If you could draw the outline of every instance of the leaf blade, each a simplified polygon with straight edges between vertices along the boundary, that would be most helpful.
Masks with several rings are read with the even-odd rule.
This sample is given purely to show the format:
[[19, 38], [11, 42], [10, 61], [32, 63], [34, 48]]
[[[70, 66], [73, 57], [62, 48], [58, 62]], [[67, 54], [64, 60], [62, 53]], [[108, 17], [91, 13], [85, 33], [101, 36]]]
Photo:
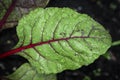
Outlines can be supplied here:
[[37, 70], [33, 70], [35, 69], [32, 67], [27, 63], [24, 64], [13, 73], [10, 75], [6, 77], [12, 80], [29, 80], [27, 79], [32, 80], [56, 80], [56, 75], [54, 74], [44, 75], [46, 74], [39, 74], [35, 71]]
[[[16, 48], [20, 46], [25, 46], [21, 52], [18, 54], [26, 58], [33, 67], [41, 74], [45, 73], [46, 74], [57, 73], [67, 69], [73, 70], [78, 68], [84, 65], [87, 65], [91, 63], [101, 55], [107, 51], [107, 50], [111, 45], [111, 38], [109, 34], [103, 27], [103, 26], [98, 23], [91, 18], [87, 15], [83, 14], [80, 14], [70, 9], [66, 8], [51, 8], [41, 9], [41, 8], [33, 11], [28, 15], [26, 16], [20, 21], [18, 26], [17, 29], [19, 39], [20, 39]], [[35, 56], [36, 54], [36, 61], [34, 61], [35, 57]], [[41, 24], [38, 23], [41, 22]], [[28, 23], [29, 21], [29, 25]], [[27, 24], [27, 28], [26, 26]], [[36, 35], [37, 33], [37, 37]]]

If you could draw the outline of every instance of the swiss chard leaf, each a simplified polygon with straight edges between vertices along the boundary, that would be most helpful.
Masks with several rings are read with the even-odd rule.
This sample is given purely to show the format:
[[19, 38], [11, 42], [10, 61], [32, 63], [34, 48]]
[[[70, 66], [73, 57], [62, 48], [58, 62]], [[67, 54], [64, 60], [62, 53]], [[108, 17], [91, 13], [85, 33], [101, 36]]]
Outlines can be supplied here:
[[56, 80], [56, 75], [54, 74], [48, 74], [50, 75], [43, 74], [39, 74], [35, 71], [37, 70], [33, 70], [35, 69], [33, 68], [27, 63], [23, 64], [19, 69], [16, 69], [18, 70], [11, 75], [7, 77], [12, 80]]
[[[17, 25], [18, 20], [21, 19], [22, 16], [28, 13], [32, 10], [38, 7], [44, 8], [47, 4], [48, 4], [49, 0], [0, 0], [0, 27], [3, 26], [4, 30], [6, 28], [15, 27], [13, 26]], [[5, 22], [4, 26], [3, 24], [2, 26], [3, 22]]]
[[27, 59], [29, 62], [30, 67], [35, 69], [34, 70], [39, 74], [54, 74], [62, 71], [67, 69], [74, 70], [81, 67], [81, 66], [90, 64], [91, 63], [101, 55], [104, 54], [111, 45], [111, 38], [109, 34], [103, 27], [103, 26], [98, 23], [87, 15], [78, 13], [71, 9], [67, 8], [45, 8], [47, 9], [38, 8], [22, 18], [19, 22], [18, 26], [17, 27], [17, 33], [19, 40], [19, 41], [15, 48], [17, 48], [16, 51], [18, 51], [17, 53]]

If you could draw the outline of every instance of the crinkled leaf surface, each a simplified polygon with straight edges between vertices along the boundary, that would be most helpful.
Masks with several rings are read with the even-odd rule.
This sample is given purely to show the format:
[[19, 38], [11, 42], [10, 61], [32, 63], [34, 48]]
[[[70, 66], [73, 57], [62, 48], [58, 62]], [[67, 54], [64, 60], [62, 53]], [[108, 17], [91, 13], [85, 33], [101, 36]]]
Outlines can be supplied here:
[[60, 72], [67, 69], [74, 70], [81, 67], [81, 66], [90, 64], [91, 63], [101, 55], [104, 54], [111, 45], [111, 38], [109, 34], [103, 27], [103, 26], [98, 23], [91, 18], [87, 15], [78, 13], [71, 9], [67, 8], [48, 8], [44, 9], [40, 8], [33, 11], [28, 15], [23, 17], [19, 22], [19, 24], [17, 28], [17, 32], [19, 40], [19, 41], [15, 48], [19, 48], [19, 47], [23, 46], [23, 48], [18, 54], [22, 56], [28, 60], [30, 62], [28, 63], [37, 73], [42, 74], [52, 74]]

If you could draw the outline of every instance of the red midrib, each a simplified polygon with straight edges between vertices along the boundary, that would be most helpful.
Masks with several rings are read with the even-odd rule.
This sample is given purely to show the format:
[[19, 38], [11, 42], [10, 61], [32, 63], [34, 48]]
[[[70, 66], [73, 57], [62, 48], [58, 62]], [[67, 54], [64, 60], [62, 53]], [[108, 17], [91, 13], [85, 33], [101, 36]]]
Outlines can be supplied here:
[[2, 19], [1, 21], [0, 19], [0, 30], [2, 27], [5, 23], [8, 17], [13, 10], [17, 1], [18, 0], [12, 0], [12, 2], [10, 6], [5, 14]]
[[42, 45], [47, 44], [54, 42], [65, 40], [67, 40], [77, 38], [91, 38], [87, 36], [73, 36], [75, 37], [70, 37], [57, 39], [53, 39], [48, 41], [41, 42], [33, 44], [29, 44], [29, 45], [17, 48], [9, 51], [0, 55], [0, 58], [3, 58], [11, 55], [19, 52], [26, 49], [33, 48], [33, 47]]

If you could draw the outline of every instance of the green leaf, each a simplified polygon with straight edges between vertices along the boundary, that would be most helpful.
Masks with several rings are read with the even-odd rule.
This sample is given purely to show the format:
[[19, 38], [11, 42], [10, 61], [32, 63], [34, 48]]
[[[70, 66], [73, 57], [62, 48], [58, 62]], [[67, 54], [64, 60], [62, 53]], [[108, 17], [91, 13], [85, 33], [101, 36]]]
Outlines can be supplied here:
[[84, 65], [87, 65], [91, 63], [101, 55], [105, 53], [111, 45], [111, 38], [108, 32], [108, 31], [105, 30], [103, 26], [98, 23], [87, 15], [78, 13], [71, 9], [67, 8], [45, 8], [47, 9], [38, 8], [22, 18], [19, 22], [19, 24], [17, 27], [17, 33], [19, 40], [19, 41], [15, 48], [21, 49], [21, 51], [17, 53], [22, 56], [28, 60], [30, 65], [34, 70], [40, 74], [55, 74], [62, 71], [67, 69], [72, 70], [78, 69], [79, 68]]
[[7, 76], [7, 78], [9, 78], [11, 80], [56, 80], [56, 75], [54, 74], [48, 74], [50, 75], [43, 74], [39, 74], [35, 71], [37, 70], [33, 70], [35, 69], [33, 68], [27, 63], [23, 64], [22, 66], [15, 71], [17, 72], [15, 72], [11, 75]]
[[0, 21], [2, 19], [4, 15], [7, 10], [7, 9], [10, 5], [12, 2], [12, 0], [0, 0]]
[[[7, 20], [4, 26], [3, 27], [3, 28], [7, 28], [14, 27], [16, 24], [17, 26], [17, 24], [19, 20], [19, 18], [20, 20], [22, 16], [27, 14], [28, 13], [32, 10], [34, 10], [34, 9], [39, 7], [43, 8], [46, 7], [47, 3], [48, 5], [49, 0], [17, 0], [15, 4], [16, 4], [13, 11], [11, 13], [7, 19]], [[0, 19], [1, 21], [3, 17], [6, 13], [10, 13], [8, 12], [7, 11], [12, 3], [14, 2], [11, 2], [16, 0], [0, 0]]]

